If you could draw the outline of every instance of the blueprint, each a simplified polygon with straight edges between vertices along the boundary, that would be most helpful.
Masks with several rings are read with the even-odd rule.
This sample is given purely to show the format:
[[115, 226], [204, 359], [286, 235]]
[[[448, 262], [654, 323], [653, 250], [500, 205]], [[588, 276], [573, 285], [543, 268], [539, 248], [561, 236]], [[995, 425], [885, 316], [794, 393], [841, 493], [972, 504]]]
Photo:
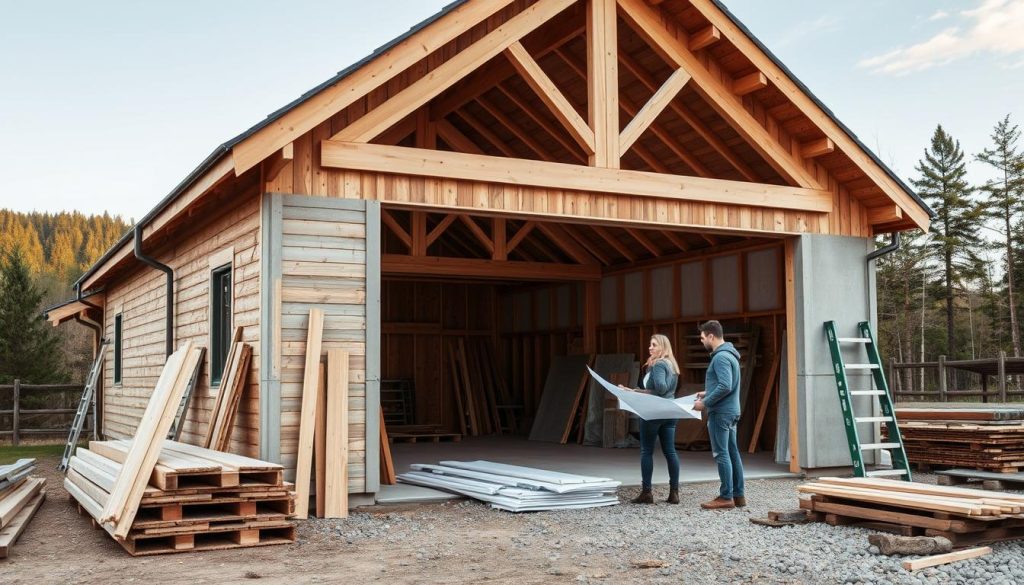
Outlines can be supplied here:
[[619, 408], [633, 413], [644, 420], [673, 419], [701, 419], [701, 413], [693, 409], [697, 394], [674, 399], [663, 398], [649, 394], [641, 393], [622, 389], [604, 379], [588, 367], [589, 374], [604, 388], [619, 399]]

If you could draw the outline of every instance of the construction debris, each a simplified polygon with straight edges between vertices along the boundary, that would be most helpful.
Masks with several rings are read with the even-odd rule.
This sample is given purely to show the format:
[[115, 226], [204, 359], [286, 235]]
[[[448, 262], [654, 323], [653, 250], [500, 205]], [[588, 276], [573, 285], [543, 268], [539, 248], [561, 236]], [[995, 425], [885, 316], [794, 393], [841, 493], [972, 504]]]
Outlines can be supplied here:
[[615, 491], [620, 482], [605, 478], [590, 477], [484, 461], [465, 462], [443, 461], [438, 465], [416, 464], [410, 466], [413, 471], [397, 475], [400, 482], [446, 490], [486, 502], [495, 508], [515, 512], [589, 508], [619, 504]]
[[950, 487], [874, 478], [821, 478], [815, 481], [798, 486], [798, 491], [811, 497], [800, 500], [800, 507], [812, 511], [811, 519], [834, 525], [862, 524], [868, 522], [894, 529], [906, 536], [940, 536], [949, 540], [954, 548], [1024, 538], [1024, 529], [1019, 522], [1024, 507], [1024, 495]]
[[807, 510], [799, 509], [800, 510], [778, 511], [769, 511], [767, 518], [750, 518], [750, 522], [755, 524], [772, 527], [782, 527], [805, 523], [809, 521], [809, 515]]
[[871, 534], [868, 538], [870, 544], [879, 548], [880, 554], [887, 555], [928, 555], [948, 552], [952, 551], [952, 541], [943, 537], [914, 536], [910, 537], [888, 534]]
[[925, 568], [983, 556], [992, 553], [992, 548], [987, 547], [982, 547], [974, 548], [918, 559], [906, 561], [902, 563], [903, 568], [910, 571], [915, 571]]
[[12, 464], [0, 466], [0, 558], [6, 558], [11, 548], [25, 529], [45, 498], [44, 486], [47, 481], [43, 478], [32, 478], [28, 475], [35, 470], [35, 459], [21, 459]]

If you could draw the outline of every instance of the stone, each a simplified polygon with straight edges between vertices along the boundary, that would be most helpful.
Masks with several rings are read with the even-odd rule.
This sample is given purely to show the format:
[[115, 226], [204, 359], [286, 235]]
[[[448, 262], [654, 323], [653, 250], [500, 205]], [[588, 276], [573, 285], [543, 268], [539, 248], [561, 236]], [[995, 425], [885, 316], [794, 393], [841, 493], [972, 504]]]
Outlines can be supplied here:
[[881, 554], [888, 555], [898, 554], [905, 555], [928, 555], [952, 552], [952, 542], [944, 537], [909, 537], [886, 534], [873, 534], [869, 536], [869, 541], [873, 546], [877, 546]]

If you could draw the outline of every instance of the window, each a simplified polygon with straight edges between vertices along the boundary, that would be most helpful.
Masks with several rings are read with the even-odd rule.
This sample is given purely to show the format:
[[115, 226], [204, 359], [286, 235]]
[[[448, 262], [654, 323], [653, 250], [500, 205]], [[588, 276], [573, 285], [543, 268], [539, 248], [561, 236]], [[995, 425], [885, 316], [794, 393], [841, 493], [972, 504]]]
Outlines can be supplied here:
[[231, 341], [232, 301], [231, 264], [213, 269], [211, 280], [211, 359], [210, 366], [211, 386], [220, 384]]
[[115, 314], [114, 321], [114, 367], [113, 378], [114, 384], [120, 384], [122, 380], [122, 314]]

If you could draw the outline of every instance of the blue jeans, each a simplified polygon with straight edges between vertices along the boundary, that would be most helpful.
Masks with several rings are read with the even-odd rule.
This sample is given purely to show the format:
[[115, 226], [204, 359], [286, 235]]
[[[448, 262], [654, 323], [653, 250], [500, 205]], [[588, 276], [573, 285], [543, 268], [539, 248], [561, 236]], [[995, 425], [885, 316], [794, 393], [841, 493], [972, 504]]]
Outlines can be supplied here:
[[737, 443], [737, 424], [740, 417], [734, 414], [720, 414], [711, 412], [708, 416], [708, 428], [712, 451], [716, 462], [721, 483], [720, 497], [726, 499], [745, 496], [743, 470]]
[[648, 421], [640, 421], [641, 462], [642, 484], [643, 490], [650, 490], [652, 486], [653, 464], [653, 457], [655, 442], [660, 440], [661, 448], [667, 462], [671, 488], [678, 488], [680, 465], [674, 442], [676, 430], [677, 420], [660, 419]]

